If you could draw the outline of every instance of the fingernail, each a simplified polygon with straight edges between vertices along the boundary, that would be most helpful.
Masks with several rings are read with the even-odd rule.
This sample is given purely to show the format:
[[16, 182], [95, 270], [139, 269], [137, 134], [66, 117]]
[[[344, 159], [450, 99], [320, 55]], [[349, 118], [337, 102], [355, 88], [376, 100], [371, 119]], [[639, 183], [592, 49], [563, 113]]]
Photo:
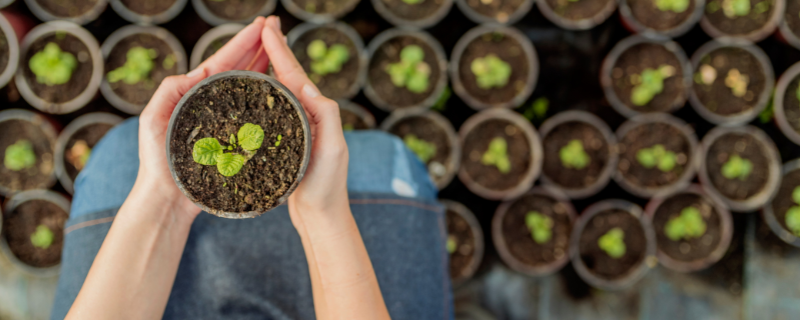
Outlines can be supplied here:
[[274, 28], [277, 32], [281, 33], [281, 25], [280, 18], [277, 16], [275, 16]]
[[202, 68], [197, 68], [186, 74], [187, 77], [194, 77], [200, 75], [204, 73], [204, 69]]
[[319, 92], [313, 85], [309, 84], [305, 84], [302, 89], [303, 94], [307, 97], [310, 98], [315, 98], [319, 96], [320, 94]]
[[284, 42], [288, 44], [288, 40], [287, 36], [283, 36]]

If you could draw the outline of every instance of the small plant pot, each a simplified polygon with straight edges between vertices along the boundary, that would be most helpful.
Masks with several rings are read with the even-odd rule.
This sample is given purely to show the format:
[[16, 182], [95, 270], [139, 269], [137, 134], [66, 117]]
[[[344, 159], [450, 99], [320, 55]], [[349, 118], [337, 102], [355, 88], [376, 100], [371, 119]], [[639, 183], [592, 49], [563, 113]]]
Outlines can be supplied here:
[[123, 121], [122, 117], [107, 113], [98, 112], [86, 114], [77, 118], [68, 124], [60, 134], [56, 142], [55, 155], [55, 173], [64, 189], [70, 194], [74, 194], [73, 184], [78, 174], [86, 163], [88, 156], [82, 159], [83, 152], [89, 153], [106, 133], [117, 124]]
[[[598, 202], [586, 208], [579, 218], [572, 231], [569, 252], [572, 263], [579, 276], [591, 286], [604, 290], [620, 290], [630, 287], [644, 276], [649, 270], [657, 265], [656, 250], [656, 238], [649, 220], [645, 218], [641, 208], [637, 205], [624, 200], [610, 199]], [[613, 228], [620, 228], [624, 233], [623, 241], [626, 248], [624, 255], [619, 258], [612, 258], [598, 246], [598, 239]]]
[[192, 5], [200, 17], [209, 24], [216, 26], [228, 23], [234, 23], [249, 24], [259, 16], [269, 16], [275, 9], [278, 0], [231, 0], [222, 2], [211, 0], [192, 0]]
[[364, 107], [348, 100], [338, 100], [337, 102], [339, 106], [340, 115], [344, 132], [356, 130], [367, 130], [375, 128], [376, 124], [374, 116]]
[[0, 9], [4, 8], [8, 6], [13, 3], [14, 3], [15, 0], [0, 0]]
[[[527, 100], [536, 85], [539, 72], [539, 61], [534, 46], [527, 37], [515, 28], [496, 25], [482, 25], [470, 30], [459, 39], [454, 48], [450, 67], [451, 77], [453, 84], [453, 91], [473, 109], [478, 110], [495, 107], [512, 108], [519, 106]], [[493, 54], [511, 67], [511, 73], [506, 84], [500, 87], [483, 88], [478, 85], [477, 78], [470, 68], [474, 60], [483, 58], [489, 54]]]
[[43, 21], [63, 20], [75, 23], [79, 25], [84, 25], [96, 20], [105, 9], [107, 5], [107, 0], [84, 0], [65, 2], [54, 0], [25, 0], [26, 5], [37, 18]]
[[786, 8], [784, 16], [779, 25], [778, 34], [780, 39], [794, 47], [800, 50], [800, 15], [796, 14], [800, 11], [800, 3], [793, 1], [786, 1]]
[[[112, 33], [103, 44], [101, 49], [105, 63], [106, 73], [100, 86], [100, 91], [112, 106], [126, 113], [134, 115], [140, 114], [165, 77], [187, 73], [187, 60], [185, 52], [182, 46], [175, 36], [165, 29], [159, 27], [130, 25], [121, 28]], [[121, 81], [111, 84], [107, 78], [107, 73], [123, 66], [127, 60], [127, 54], [130, 49], [136, 47], [143, 47], [156, 50], [158, 56], [152, 61], [156, 64], [150, 74], [150, 79], [132, 85]], [[172, 61], [171, 66], [168, 61]]]
[[[741, 39], [725, 38], [710, 41], [699, 48], [692, 56], [693, 71], [695, 80], [689, 98], [691, 104], [695, 111], [708, 121], [723, 126], [735, 126], [747, 123], [754, 119], [766, 106], [771, 96], [774, 83], [773, 68], [767, 55], [758, 47]], [[734, 69], [748, 78], [746, 93], [740, 97], [734, 95], [733, 90], [726, 85], [726, 80]], [[708, 76], [705, 80], [703, 70], [716, 70], [704, 73]], [[711, 74], [717, 75], [712, 82], [705, 82], [712, 79]]]
[[[768, 0], [771, 4], [766, 12], [758, 12], [755, 5], [761, 2], [754, 1], [750, 2], [751, 8], [748, 15], [743, 17], [729, 18], [725, 15], [721, 7], [724, 0], [707, 0], [706, 8], [705, 12], [700, 22], [702, 29], [710, 36], [714, 38], [727, 37], [734, 37], [739, 38], [753, 42], [758, 42], [773, 34], [781, 20], [786, 6], [786, 0]], [[709, 7], [719, 8], [713, 12], [710, 12]]]
[[[286, 87], [273, 78], [261, 73], [248, 71], [227, 71], [208, 77], [193, 87], [178, 103], [171, 116], [167, 134], [167, 157], [172, 176], [180, 190], [192, 201], [205, 211], [221, 217], [235, 219], [256, 217], [284, 203], [300, 183], [308, 166], [311, 149], [311, 132], [305, 112], [297, 99]], [[230, 137], [248, 123], [260, 126], [264, 133], [262, 146], [254, 151], [252, 157], [243, 164], [240, 171], [230, 176], [223, 176], [216, 165], [202, 165], [193, 160], [193, 149], [196, 142], [204, 138], [215, 138], [228, 147], [233, 145]], [[236, 148], [224, 149], [229, 154], [248, 155], [236, 144]], [[248, 101], [235, 104], [228, 101]]]
[[[543, 151], [539, 136], [530, 122], [517, 113], [506, 109], [493, 108], [482, 111], [469, 118], [461, 127], [459, 131], [462, 152], [461, 163], [458, 175], [460, 179], [470, 191], [484, 198], [492, 200], [504, 200], [516, 198], [530, 189], [536, 179], [542, 171]], [[506, 141], [507, 149], [506, 154], [510, 164], [508, 173], [503, 173], [494, 165], [484, 165], [482, 159], [487, 152], [491, 143], [496, 138], [502, 138]]]
[[440, 22], [449, 12], [453, 4], [453, 0], [424, 0], [415, 4], [409, 4], [401, 0], [372, 0], [371, 3], [380, 16], [395, 26], [410, 27], [422, 29], [433, 26]]
[[[517, 199], [503, 202], [498, 208], [492, 220], [492, 238], [499, 255], [506, 265], [518, 272], [532, 276], [546, 276], [559, 271], [569, 260], [569, 241], [572, 227], [577, 215], [574, 208], [568, 198], [560, 192], [554, 189], [546, 187], [536, 187]], [[531, 210], [546, 216], [553, 221], [551, 238], [547, 242], [540, 244], [533, 239], [531, 231], [526, 225], [526, 216]]]
[[762, 215], [763, 219], [775, 235], [786, 243], [795, 247], [800, 247], [800, 238], [791, 231], [786, 224], [786, 213], [791, 207], [799, 205], [792, 199], [792, 194], [795, 188], [800, 185], [800, 159], [795, 159], [783, 165], [782, 172], [783, 176], [779, 190], [773, 200], [762, 208]]
[[23, 139], [30, 142], [37, 160], [33, 166], [17, 171], [7, 168], [4, 163], [0, 163], [0, 194], [7, 197], [22, 191], [34, 189], [46, 189], [51, 187], [55, 184], [54, 165], [54, 153], [57, 133], [54, 127], [47, 118], [34, 112], [18, 109], [11, 109], [0, 112], [0, 149], [4, 154], [8, 147]]
[[[680, 272], [692, 272], [706, 269], [720, 260], [727, 251], [730, 244], [733, 232], [733, 224], [731, 214], [721, 202], [705, 194], [699, 185], [692, 185], [687, 188], [653, 198], [646, 206], [646, 216], [654, 229], [658, 249], [657, 256], [660, 264], [672, 270]], [[686, 239], [675, 241], [666, 236], [665, 231], [666, 226], [672, 218], [680, 216], [683, 209], [688, 207], [693, 207], [699, 211], [706, 226], [706, 230], [701, 237]]]
[[[679, 44], [666, 38], [656, 38], [639, 35], [634, 35], [623, 40], [616, 45], [606, 57], [603, 62], [600, 80], [607, 100], [616, 111], [629, 118], [642, 113], [659, 112], [672, 112], [684, 106], [691, 90], [692, 84], [692, 69], [688, 59]], [[663, 80], [663, 90], [644, 105], [639, 106], [632, 102], [632, 92], [637, 85], [633, 81], [640, 78], [645, 69], [659, 70], [662, 65], [671, 65], [674, 74]]]
[[773, 102], [774, 118], [778, 127], [785, 136], [794, 143], [800, 145], [800, 99], [798, 96], [798, 88], [800, 88], [800, 63], [796, 63], [782, 74], [777, 83]]
[[[716, 127], [706, 134], [701, 143], [696, 160], [699, 167], [699, 179], [705, 191], [712, 196], [720, 199], [730, 210], [740, 212], [747, 212], [755, 210], [766, 204], [775, 196], [781, 181], [781, 158], [775, 145], [769, 137], [761, 130], [753, 126], [731, 127]], [[752, 172], [743, 179], [739, 178], [729, 179], [722, 174], [722, 168], [734, 154], [752, 163]]]
[[445, 200], [443, 199], [439, 201], [446, 207], [446, 222], [448, 237], [448, 241], [451, 239], [455, 240], [456, 246], [456, 250], [450, 254], [450, 262], [449, 267], [451, 280], [454, 286], [460, 285], [473, 277], [479, 266], [482, 260], [484, 252], [484, 237], [480, 225], [472, 212], [462, 204], [451, 200]]
[[[618, 129], [616, 133], [618, 144], [619, 161], [614, 176], [615, 181], [624, 189], [630, 193], [639, 197], [648, 198], [661, 194], [671, 194], [688, 186], [696, 174], [696, 164], [694, 160], [698, 142], [694, 129], [683, 121], [667, 114], [657, 114], [653, 113], [637, 116], [622, 124]], [[639, 151], [652, 148], [656, 145], [661, 145], [669, 152], [675, 153], [675, 167], [666, 172], [659, 169], [658, 165], [648, 168], [637, 160]]]
[[0, 14], [0, 37], [2, 37], [2, 44], [0, 44], [0, 71], [0, 87], [3, 87], [10, 82], [17, 70], [19, 63], [20, 49], [18, 39], [14, 29], [4, 15]]
[[[305, 23], [293, 28], [287, 35], [288, 42], [294, 54], [308, 75], [315, 83], [323, 95], [332, 99], [349, 99], [355, 96], [363, 85], [366, 78], [367, 68], [367, 56], [362, 39], [353, 28], [343, 22], [335, 22], [323, 25]], [[313, 60], [307, 55], [307, 49], [314, 40], [323, 40], [328, 48], [336, 44], [341, 44], [347, 47], [349, 55], [348, 61], [341, 65], [341, 71], [321, 76], [313, 74], [311, 67]]]
[[487, 23], [497, 23], [507, 25], [514, 24], [523, 18], [530, 10], [533, 5], [534, 0], [456, 0], [457, 5], [461, 11], [471, 20], [478, 24]]
[[359, 4], [360, 0], [351, 0], [328, 2], [317, 0], [281, 0], [282, 6], [294, 16], [302, 20], [313, 23], [321, 24], [335, 21], [353, 10]]
[[163, 1], [159, 0], [109, 0], [112, 9], [124, 19], [132, 23], [142, 25], [153, 25], [162, 24], [170, 21], [176, 17], [184, 8], [188, 1], [186, 0], [167, 0]]
[[596, 0], [572, 2], [568, 2], [567, 6], [560, 9], [555, 8], [558, 4], [559, 0], [536, 0], [538, 8], [545, 17], [552, 22], [562, 28], [570, 30], [588, 30], [602, 23], [610, 17], [616, 9], [617, 5], [617, 1], [611, 0]]
[[684, 12], [678, 13], [671, 11], [662, 11], [654, 5], [652, 1], [640, 0], [624, 0], [619, 2], [619, 10], [621, 19], [626, 27], [635, 33], [649, 33], [656, 34], [671, 38], [675, 38], [684, 34], [694, 27], [701, 18], [705, 9], [706, 0], [692, 0]]
[[[15, 83], [22, 97], [31, 105], [37, 109], [47, 113], [58, 114], [64, 114], [76, 111], [84, 106], [95, 97], [103, 74], [103, 66], [98, 44], [93, 35], [81, 27], [73, 23], [65, 21], [51, 21], [39, 25], [30, 31], [25, 37], [21, 45], [20, 61]], [[29, 66], [29, 61], [34, 54], [42, 50], [50, 42], [58, 44], [61, 50], [72, 54], [76, 59], [78, 63], [68, 83], [50, 86], [39, 83]], [[63, 34], [67, 35], [59, 39]]]
[[435, 151], [428, 161], [423, 161], [427, 168], [431, 179], [440, 190], [449, 185], [459, 168], [461, 157], [461, 146], [455, 130], [449, 120], [437, 112], [424, 109], [395, 110], [381, 125], [381, 129], [397, 136], [404, 141], [411, 135], [421, 140], [435, 145]]
[[[544, 152], [544, 170], [542, 176], [542, 182], [559, 190], [572, 199], [582, 199], [595, 194], [604, 188], [610, 180], [618, 161], [618, 154], [616, 150], [617, 141], [612, 131], [604, 121], [589, 112], [581, 111], [564, 111], [550, 118], [543, 123], [539, 132], [543, 140]], [[582, 169], [565, 167], [560, 158], [560, 150], [573, 140], [579, 140], [590, 160], [589, 164]]]
[[201, 36], [195, 45], [191, 53], [189, 67], [190, 71], [196, 68], [204, 61], [210, 57], [235, 36], [240, 31], [246, 26], [242, 24], [232, 23], [228, 24], [224, 24], [213, 28]]
[[[62, 195], [52, 191], [39, 189], [26, 191], [16, 194], [7, 201], [4, 211], [2, 236], [0, 240], [0, 250], [16, 268], [25, 273], [35, 277], [51, 277], [59, 273], [65, 231], [64, 227], [70, 212], [70, 201]], [[35, 247], [29, 238], [40, 224], [49, 228], [54, 235], [52, 243], [46, 248]]]
[[[429, 34], [425, 32], [399, 28], [393, 28], [385, 31], [377, 35], [368, 46], [368, 57], [367, 78], [364, 93], [375, 106], [385, 111], [390, 112], [396, 109], [417, 107], [428, 108], [436, 103], [447, 86], [447, 63], [443, 48], [439, 42]], [[410, 45], [416, 45], [422, 48], [424, 52], [424, 61], [431, 69], [428, 89], [421, 93], [414, 93], [403, 87], [397, 87], [392, 82], [390, 76], [386, 70], [389, 64], [400, 62], [400, 53], [403, 48]]]

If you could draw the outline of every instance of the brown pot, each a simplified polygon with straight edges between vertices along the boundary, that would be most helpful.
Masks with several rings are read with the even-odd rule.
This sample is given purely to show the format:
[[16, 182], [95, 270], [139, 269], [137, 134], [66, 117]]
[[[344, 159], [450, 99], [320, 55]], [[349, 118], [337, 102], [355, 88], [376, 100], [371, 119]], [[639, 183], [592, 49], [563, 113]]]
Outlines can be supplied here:
[[73, 186], [74, 182], [72, 178], [67, 171], [64, 157], [69, 140], [80, 130], [86, 127], [97, 124], [105, 124], [111, 126], [115, 126], [124, 120], [120, 117], [109, 113], [97, 112], [83, 115], [70, 122], [59, 135], [56, 142], [55, 155], [55, 173], [64, 189], [70, 194], [74, 194], [74, 190]]
[[[800, 248], [800, 238], [783, 226], [785, 225], [777, 218], [774, 206], [782, 193], [779, 189], [778, 196], [769, 203], [763, 206], [761, 211], [763, 219], [775, 235], [787, 244]], [[800, 168], [800, 159], [794, 159], [783, 165], [781, 174], [784, 176], [794, 173]], [[781, 183], [782, 184], [780, 189], [784, 189], [784, 185], [788, 189], [794, 189], [799, 185], [796, 180], [783, 179]], [[791, 197], [790, 193], [788, 196]]]
[[470, 229], [474, 235], [475, 241], [473, 245], [473, 259], [463, 271], [461, 275], [454, 277], [450, 276], [454, 286], [462, 284], [472, 278], [476, 272], [483, 258], [484, 252], [484, 238], [482, 230], [479, 223], [472, 212], [462, 204], [451, 200], [441, 199], [440, 202], [445, 206], [447, 210], [455, 212], [469, 224]]

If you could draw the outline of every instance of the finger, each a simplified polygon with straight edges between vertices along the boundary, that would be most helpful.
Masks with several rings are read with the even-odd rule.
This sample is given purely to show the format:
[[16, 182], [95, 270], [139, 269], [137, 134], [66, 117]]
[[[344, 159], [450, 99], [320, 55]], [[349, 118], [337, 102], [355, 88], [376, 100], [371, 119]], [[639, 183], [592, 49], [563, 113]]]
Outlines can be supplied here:
[[269, 62], [268, 58], [264, 51], [261, 47], [261, 44], [259, 40], [259, 46], [254, 52], [250, 53], [243, 59], [237, 64], [234, 70], [252, 70], [254, 65], [263, 63], [264, 61]]
[[263, 58], [260, 58], [255, 61], [247, 70], [262, 73], [266, 73], [267, 70], [269, 66], [269, 60], [270, 59], [266, 58], [266, 54], [262, 54]]
[[307, 84], [313, 85], [307, 76], [304, 70], [297, 60], [285, 41], [282, 33], [279, 28], [279, 22], [278, 18], [274, 16], [269, 16], [263, 29], [261, 39], [267, 55], [271, 61], [276, 75], [279, 81], [289, 88], [296, 96], [300, 96], [300, 90]]
[[323, 136], [330, 137], [343, 135], [338, 105], [335, 101], [321, 95], [319, 91], [313, 85], [306, 85], [301, 89], [301, 93], [298, 97], [305, 110], [310, 122], [316, 127], [316, 136], [320, 137]]
[[185, 75], [177, 75], [168, 77], [163, 80], [145, 108], [142, 113], [142, 117], [156, 119], [168, 119], [177, 104], [186, 92], [188, 92], [191, 88], [202, 80], [208, 75], [207, 71], [202, 66]]
[[256, 52], [261, 46], [261, 31], [264, 27], [265, 19], [262, 17], [257, 17], [254, 22], [243, 29], [226, 44], [221, 48], [217, 52], [199, 66], [206, 68], [208, 74], [211, 75], [224, 71], [235, 70], [235, 68], [242, 60], [246, 60], [248, 55], [252, 59]]

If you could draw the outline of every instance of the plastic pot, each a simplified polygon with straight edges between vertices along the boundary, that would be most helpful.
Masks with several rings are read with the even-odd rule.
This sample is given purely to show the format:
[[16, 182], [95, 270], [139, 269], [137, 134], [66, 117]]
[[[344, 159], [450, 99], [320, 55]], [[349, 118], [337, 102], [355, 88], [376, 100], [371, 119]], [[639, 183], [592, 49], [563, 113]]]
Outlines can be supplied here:
[[64, 159], [67, 145], [72, 136], [80, 130], [88, 126], [98, 124], [105, 124], [114, 126], [123, 121], [121, 117], [109, 113], [97, 112], [83, 115], [70, 122], [59, 135], [56, 142], [55, 153], [55, 173], [60, 183], [69, 194], [74, 194], [73, 180], [69, 175], [66, 169], [66, 165]]
[[692, 272], [702, 270], [707, 268], [719, 261], [726, 253], [730, 244], [733, 233], [733, 224], [731, 214], [720, 201], [706, 194], [703, 190], [700, 185], [693, 184], [687, 188], [653, 198], [646, 206], [645, 216], [651, 226], [655, 215], [661, 205], [665, 202], [676, 196], [686, 194], [690, 194], [699, 196], [712, 205], [720, 219], [720, 226], [721, 230], [720, 241], [711, 253], [705, 257], [690, 261], [682, 261], [673, 258], [658, 248], [657, 255], [659, 263], [665, 267], [678, 272]]
[[[776, 194], [781, 181], [781, 158], [775, 145], [768, 135], [761, 130], [753, 126], [747, 126], [738, 127], [717, 127], [708, 132], [701, 141], [695, 160], [699, 169], [698, 177], [704, 190], [710, 195], [719, 199], [732, 211], [741, 212], [746, 212], [755, 210], [767, 204]], [[723, 195], [711, 182], [706, 164], [706, 160], [708, 148], [713, 145], [716, 140], [729, 133], [734, 133], [752, 136], [766, 150], [764, 155], [769, 161], [768, 169], [769, 171], [767, 180], [760, 192], [744, 200], [733, 200]]]
[[307, 11], [299, 6], [292, 0], [281, 0], [281, 3], [287, 11], [297, 18], [308, 22], [320, 24], [334, 21], [340, 18], [350, 12], [359, 4], [360, 0], [351, 0], [333, 12], [323, 13], [312, 13]]
[[[130, 36], [137, 34], [149, 34], [165, 42], [170, 48], [176, 59], [177, 70], [177, 74], [183, 74], [187, 72], [187, 61], [186, 54], [181, 44], [175, 36], [167, 30], [161, 27], [149, 26], [128, 25], [113, 32], [103, 43], [101, 49], [104, 62], [109, 57], [111, 52], [118, 43]], [[132, 115], [139, 115], [147, 104], [136, 104], [125, 100], [113, 91], [105, 75], [103, 75], [100, 90], [106, 100], [113, 106], [119, 110]]]
[[658, 30], [647, 26], [638, 20], [633, 14], [632, 9], [628, 2], [630, 0], [622, 0], [619, 4], [619, 9], [620, 17], [624, 25], [634, 33], [646, 34], [655, 34], [671, 38], [675, 38], [683, 35], [694, 27], [698, 21], [702, 18], [706, 2], [705, 0], [694, 0], [694, 8], [690, 15], [681, 23], [669, 29]]
[[[792, 31], [788, 24], [785, 15], [778, 26], [778, 30], [777, 34], [782, 41], [800, 50], [800, 37]], [[788, 16], [788, 3], [787, 5], [786, 12]]]
[[503, 190], [496, 190], [490, 189], [479, 184], [474, 180], [466, 170], [465, 166], [461, 165], [458, 174], [459, 179], [465, 184], [470, 191], [484, 198], [492, 200], [504, 200], [516, 198], [529, 190], [542, 171], [543, 151], [540, 138], [532, 124], [528, 120], [517, 113], [507, 109], [497, 108], [492, 108], [480, 112], [472, 116], [465, 121], [459, 130], [459, 135], [462, 151], [464, 153], [464, 146], [466, 139], [471, 131], [482, 123], [491, 120], [503, 120], [509, 122], [521, 130], [528, 142], [531, 155], [530, 164], [527, 170], [520, 181], [516, 186]]
[[517, 199], [503, 202], [497, 209], [492, 220], [492, 239], [500, 257], [507, 266], [516, 271], [531, 276], [538, 277], [550, 275], [557, 272], [569, 262], [569, 254], [566, 252], [559, 258], [547, 264], [538, 266], [533, 266], [522, 262], [511, 253], [504, 237], [502, 225], [508, 210], [520, 199], [531, 196], [537, 196], [546, 197], [554, 200], [563, 207], [565, 213], [569, 218], [571, 224], [574, 224], [577, 216], [576, 212], [569, 199], [562, 193], [556, 189], [549, 187], [535, 187]]
[[618, 162], [618, 154], [616, 150], [617, 141], [612, 131], [604, 121], [591, 113], [583, 111], [572, 110], [559, 113], [547, 119], [542, 125], [539, 130], [539, 134], [544, 141], [549, 133], [562, 124], [573, 122], [581, 122], [593, 127], [599, 131], [609, 148], [608, 153], [609, 157], [605, 166], [595, 182], [585, 187], [578, 189], [572, 189], [559, 185], [544, 173], [541, 178], [544, 185], [551, 186], [564, 194], [571, 199], [582, 199], [595, 194], [604, 188], [609, 182]]
[[762, 27], [747, 34], [727, 34], [720, 30], [710, 22], [708, 18], [704, 15], [700, 21], [700, 25], [706, 34], [713, 38], [730, 37], [734, 37], [753, 42], [758, 42], [764, 39], [774, 33], [782, 19], [785, 10], [786, 4], [785, 0], [775, 0], [772, 13], [769, 19]]
[[[680, 64], [683, 77], [682, 81], [684, 89], [681, 95], [675, 96], [671, 108], [667, 110], [663, 110], [660, 112], [672, 112], [684, 106], [692, 88], [692, 69], [688, 59], [685, 53], [679, 44], [667, 38], [658, 36], [658, 37], [638, 35], [634, 35], [624, 39], [618, 43], [614, 47], [605, 58], [601, 67], [600, 80], [606, 99], [617, 112], [628, 118], [633, 117], [643, 112], [633, 109], [623, 102], [617, 94], [614, 88], [614, 80], [612, 77], [613, 70], [620, 56], [628, 50], [633, 47], [640, 44], [648, 44], [659, 45], [670, 52], [676, 57]], [[659, 112], [655, 110], [651, 112]]]
[[443, 204], [448, 211], [452, 211], [456, 213], [468, 223], [473, 235], [475, 239], [473, 255], [473, 259], [463, 272], [460, 277], [451, 278], [454, 287], [461, 284], [472, 278], [480, 265], [484, 254], [484, 237], [481, 227], [474, 214], [466, 207], [462, 204], [451, 200], [442, 199], [438, 201]]
[[[442, 5], [438, 8], [430, 15], [421, 19], [415, 20], [408, 19], [401, 17], [396, 14], [383, 3], [383, 0], [372, 0], [371, 2], [373, 7], [378, 13], [383, 18], [392, 24], [399, 27], [408, 27], [422, 29], [433, 26], [440, 22], [449, 12], [452, 6], [454, 0], [441, 0], [443, 1]], [[290, 0], [282, 0], [285, 1], [292, 1]]]
[[550, 21], [562, 28], [570, 30], [588, 30], [602, 23], [610, 17], [615, 12], [617, 5], [617, 1], [612, 0], [607, 3], [606, 6], [596, 13], [593, 17], [579, 20], [570, 20], [556, 13], [553, 8], [550, 7], [546, 0], [537, 0], [537, 5], [541, 13]]
[[[19, 65], [29, 64], [25, 58], [31, 45], [40, 38], [56, 33], [67, 33], [79, 39], [88, 49], [88, 54], [92, 64], [92, 76], [85, 89], [77, 96], [71, 100], [61, 103], [52, 103], [37, 96], [30, 87], [28, 81], [35, 81], [35, 79], [27, 79], [24, 73], [25, 67], [18, 68], [15, 79], [15, 83], [22, 97], [33, 107], [43, 112], [55, 114], [64, 114], [73, 112], [83, 107], [95, 97], [103, 75], [104, 66], [97, 41], [91, 33], [74, 23], [65, 21], [51, 21], [39, 25], [33, 29], [26, 35], [21, 44], [20, 59]], [[76, 57], [80, 61], [80, 57]]]
[[0, 0], [0, 8], [4, 8], [8, 6], [13, 3], [14, 3], [15, 0]]
[[[497, 25], [485, 24], [487, 25], [481, 25], [470, 30], [461, 37], [455, 45], [450, 63], [450, 69], [453, 91], [472, 108], [479, 111], [488, 108], [498, 107], [505, 108], [513, 108], [518, 106], [525, 102], [531, 94], [535, 88], [540, 70], [538, 56], [534, 47], [529, 38], [515, 28]], [[527, 59], [529, 67], [528, 74], [524, 88], [515, 96], [510, 100], [505, 102], [492, 104], [481, 101], [472, 96], [469, 91], [465, 88], [463, 81], [460, 77], [460, 66], [463, 53], [474, 40], [488, 33], [501, 33], [514, 39], [522, 48], [522, 53]], [[514, 85], [510, 83], [506, 85]]]
[[749, 110], [737, 114], [729, 115], [723, 115], [717, 114], [707, 109], [699, 99], [694, 90], [690, 91], [689, 101], [696, 112], [703, 118], [712, 123], [722, 126], [736, 126], [748, 123], [756, 117], [767, 105], [772, 94], [772, 90], [774, 83], [774, 77], [772, 65], [768, 57], [762, 49], [745, 40], [732, 38], [720, 38], [708, 42], [699, 48], [692, 56], [691, 60], [693, 68], [693, 73], [700, 67], [701, 61], [705, 56], [718, 49], [728, 47], [738, 48], [746, 51], [753, 55], [760, 63], [765, 77], [765, 87], [763, 91], [758, 94], [758, 99], [756, 105]]
[[361, 120], [366, 124], [368, 129], [372, 129], [376, 127], [376, 122], [374, 117], [367, 109], [360, 105], [348, 100], [337, 100], [338, 105], [341, 110], [346, 110], [355, 114], [358, 115]]
[[670, 184], [655, 188], [649, 188], [635, 184], [627, 179], [619, 169], [615, 170], [614, 179], [621, 187], [630, 193], [639, 197], [648, 198], [662, 194], [671, 194], [686, 188], [694, 177], [697, 169], [694, 159], [697, 152], [698, 139], [692, 127], [680, 119], [664, 113], [654, 113], [650, 114], [644, 114], [633, 118], [622, 124], [616, 131], [616, 136], [618, 143], [618, 151], [621, 155], [624, 147], [622, 144], [624, 137], [632, 130], [641, 126], [646, 126], [658, 123], [668, 125], [678, 130], [688, 142], [691, 154], [687, 155], [687, 159], [684, 167], [684, 171], [679, 178]]
[[162, 24], [170, 21], [178, 15], [183, 10], [187, 3], [187, 0], [175, 0], [174, 4], [164, 11], [155, 15], [145, 15], [132, 11], [123, 4], [121, 0], [110, 0], [110, 4], [114, 11], [124, 19], [135, 24], [146, 25], [153, 25]]
[[4, 15], [0, 14], [0, 30], [5, 36], [8, 44], [9, 52], [9, 58], [7, 64], [0, 74], [0, 87], [3, 87], [10, 82], [12, 78], [17, 71], [18, 65], [19, 65], [20, 51], [19, 43], [14, 29]]
[[189, 62], [189, 69], [193, 70], [199, 66], [199, 64], [203, 62], [203, 56], [207, 48], [216, 40], [228, 36], [232, 36], [236, 34], [246, 26], [242, 24], [230, 23], [232, 24], [224, 24], [213, 28], [200, 37], [192, 50]]
[[479, 24], [488, 23], [492, 23], [508, 25], [516, 23], [524, 17], [530, 10], [533, 5], [534, 0], [524, 0], [522, 4], [511, 14], [506, 17], [491, 17], [480, 13], [467, 4], [467, 0], [456, 0], [457, 5], [461, 11], [468, 18], [474, 22]]
[[[16, 120], [28, 122], [41, 129], [50, 142], [52, 150], [51, 155], [53, 157], [57, 136], [57, 132], [51, 121], [44, 116], [27, 110], [17, 109], [9, 109], [0, 112], [0, 126], [2, 126], [5, 121]], [[55, 183], [56, 179], [54, 172], [51, 172], [46, 182], [36, 187], [38, 188], [45, 189], [52, 187]], [[25, 191], [23, 190], [13, 190], [6, 186], [0, 185], [0, 195], [8, 197], [18, 192]]]
[[107, 0], [97, 0], [93, 7], [78, 16], [59, 16], [43, 7], [37, 0], [25, 0], [26, 5], [39, 20], [46, 21], [60, 20], [72, 22], [80, 25], [84, 25], [96, 20], [105, 9], [107, 4]]
[[[570, 256], [573, 266], [580, 278], [593, 287], [604, 290], [619, 290], [627, 288], [631, 286], [642, 278], [649, 270], [657, 265], [656, 248], [656, 244], [655, 235], [649, 220], [645, 218], [642, 209], [637, 205], [627, 201], [618, 199], [608, 199], [596, 203], [588, 207], [582, 212], [573, 228], [570, 243]], [[641, 226], [644, 232], [646, 243], [645, 255], [639, 265], [634, 267], [625, 275], [616, 279], [605, 279], [591, 272], [582, 259], [579, 247], [580, 238], [584, 229], [593, 217], [608, 210], [616, 210], [624, 211], [629, 213], [641, 222]]]
[[447, 161], [443, 164], [446, 170], [443, 175], [437, 176], [431, 173], [431, 164], [427, 165], [430, 177], [439, 190], [444, 188], [449, 185], [459, 168], [461, 159], [461, 145], [455, 130], [449, 120], [437, 112], [418, 108], [416, 109], [402, 109], [394, 111], [390, 115], [381, 125], [381, 130], [390, 132], [393, 127], [400, 122], [412, 118], [423, 118], [427, 119], [444, 131], [447, 137], [448, 142], [450, 145], [450, 152]]
[[[795, 247], [800, 247], [800, 238], [785, 228], [783, 226], [778, 220], [775, 213], [772, 202], [767, 204], [761, 209], [762, 217], [765, 222], [776, 236], [786, 243]], [[794, 159], [783, 165], [781, 174], [784, 176], [797, 170], [800, 169], [800, 159]], [[782, 183], [797, 183], [794, 181], [784, 180]]]
[[187, 189], [179, 178], [174, 167], [175, 156], [170, 147], [170, 143], [173, 139], [173, 134], [176, 129], [176, 123], [181, 110], [187, 102], [200, 88], [217, 80], [227, 78], [246, 78], [265, 81], [282, 93], [292, 105], [300, 120], [305, 137], [304, 142], [305, 146], [302, 161], [297, 173], [297, 177], [293, 183], [287, 190], [284, 195], [280, 197], [272, 208], [276, 207], [286, 202], [302, 180], [308, 167], [312, 144], [310, 126], [304, 110], [301, 104], [288, 88], [275, 79], [265, 74], [251, 71], [234, 70], [219, 73], [211, 76], [201, 81], [189, 90], [178, 103], [172, 113], [168, 126], [166, 141], [167, 148], [166, 153], [171, 174], [176, 184], [185, 196], [206, 212], [225, 218], [234, 219], [252, 218], [272, 209], [271, 208], [263, 212], [254, 211], [244, 212], [227, 212], [211, 208], [199, 202]]
[[258, 10], [252, 13], [252, 15], [239, 20], [231, 20], [223, 18], [217, 15], [208, 8], [203, 0], [192, 0], [192, 4], [198, 15], [206, 22], [214, 26], [216, 26], [228, 23], [233, 23], [248, 24], [255, 20], [256, 17], [261, 16], [268, 16], [274, 11], [278, 0], [266, 0], [263, 6]]
[[791, 82], [800, 75], [800, 62], [793, 65], [781, 75], [777, 83], [773, 102], [774, 118], [778, 127], [785, 136], [794, 143], [800, 145], [800, 133], [792, 127], [787, 118], [786, 115], [784, 103], [787, 90], [797, 90], [797, 88], [790, 89], [788, 87]]
[[[20, 204], [33, 200], [40, 200], [49, 202], [54, 204], [60, 208], [69, 215], [71, 202], [64, 196], [58, 193], [49, 190], [39, 189], [21, 192], [15, 195], [6, 202], [4, 211], [6, 215], [11, 214]], [[30, 266], [19, 260], [11, 251], [4, 234], [0, 238], [0, 250], [12, 264], [17, 269], [31, 276], [39, 278], [57, 276], [60, 271], [60, 263], [54, 266], [42, 268]]]

